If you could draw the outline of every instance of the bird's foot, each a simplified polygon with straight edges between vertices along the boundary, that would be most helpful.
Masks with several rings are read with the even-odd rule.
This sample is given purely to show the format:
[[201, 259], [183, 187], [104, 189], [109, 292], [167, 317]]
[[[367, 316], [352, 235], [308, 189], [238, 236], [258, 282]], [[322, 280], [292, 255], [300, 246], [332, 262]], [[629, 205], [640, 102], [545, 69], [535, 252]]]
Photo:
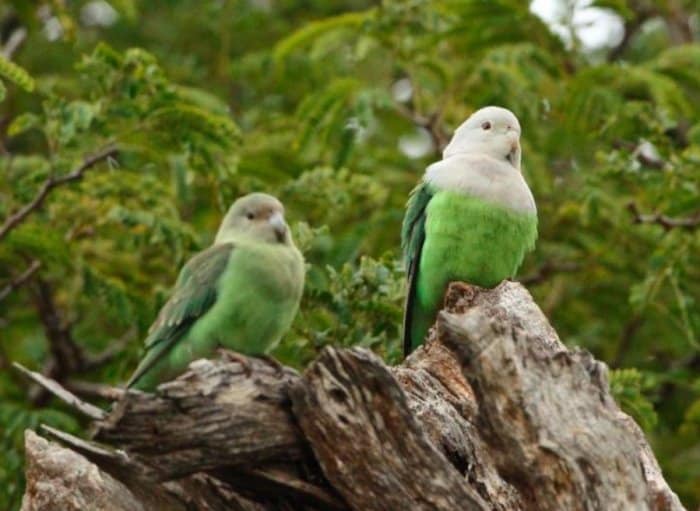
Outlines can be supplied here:
[[255, 355], [254, 357], [263, 361], [274, 368], [276, 376], [280, 377], [284, 375], [285, 368], [281, 363], [274, 358], [266, 354], [259, 355]]
[[251, 363], [248, 357], [239, 353], [223, 348], [219, 347], [217, 350], [220, 356], [227, 361], [232, 362], [238, 362], [247, 378], [251, 377], [252, 371]]

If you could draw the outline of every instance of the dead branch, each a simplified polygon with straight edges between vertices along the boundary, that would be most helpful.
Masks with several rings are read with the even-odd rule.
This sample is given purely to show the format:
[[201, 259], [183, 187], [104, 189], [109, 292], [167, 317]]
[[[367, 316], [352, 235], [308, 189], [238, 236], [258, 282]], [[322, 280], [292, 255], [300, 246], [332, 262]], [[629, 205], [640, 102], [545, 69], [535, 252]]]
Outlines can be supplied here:
[[627, 207], [633, 217], [634, 224], [656, 224], [662, 226], [667, 231], [676, 228], [694, 229], [700, 225], [700, 211], [690, 215], [691, 216], [677, 218], [658, 213], [648, 214], [641, 213], [636, 203], [630, 202]]
[[389, 371], [377, 357], [364, 350], [341, 351], [329, 348], [307, 369], [303, 381], [295, 386], [292, 393], [295, 411], [305, 435], [331, 484], [342, 494], [353, 509], [376, 510], [392, 509], [435, 510], [465, 509], [470, 510], [488, 510], [488, 505], [427, 438], [410, 412], [405, 395]]
[[33, 260], [24, 272], [23, 272], [18, 276], [10, 281], [7, 285], [0, 290], [0, 301], [4, 300], [8, 296], [17, 289], [19, 288], [29, 281], [34, 274], [41, 268], [41, 262], [37, 260]]
[[426, 116], [416, 112], [412, 105], [407, 106], [397, 103], [395, 106], [397, 112], [403, 117], [409, 120], [415, 125], [424, 129], [429, 133], [436, 153], [440, 153], [448, 143], [450, 138], [449, 134], [443, 128], [441, 122], [441, 115], [439, 111]]
[[103, 384], [80, 380], [69, 380], [64, 383], [66, 389], [75, 394], [86, 398], [101, 399], [112, 401], [117, 401], [123, 398], [125, 393], [124, 389]]
[[[61, 382], [69, 375], [79, 370], [85, 364], [83, 349], [76, 344], [72, 336], [70, 324], [63, 318], [62, 314], [54, 300], [52, 287], [48, 282], [42, 279], [37, 279], [33, 291], [33, 300], [36, 311], [43, 328], [49, 346], [50, 358], [41, 372], [46, 376]], [[36, 404], [42, 404], [49, 396], [38, 387], [30, 392], [30, 400]]]
[[[492, 291], [453, 283], [429, 340], [398, 367], [390, 368], [368, 350], [327, 348], [301, 375], [252, 358], [242, 365], [239, 357], [191, 363], [188, 373], [159, 387], [155, 394], [128, 391], [114, 406], [108, 417], [95, 422], [97, 444], [54, 432], [50, 433], [131, 490], [146, 487], [163, 495], [163, 503], [173, 495], [193, 509], [309, 510], [314, 509], [392, 510], [401, 509], [586, 510], [590, 509], [682, 511], [681, 503], [667, 485], [640, 428], [618, 408], [608, 389], [606, 366], [584, 351], [567, 349], [526, 290], [519, 283], [505, 282]], [[57, 468], [51, 474], [31, 473], [34, 479], [61, 477]], [[24, 500], [31, 502], [40, 497], [29, 493]]]
[[125, 351], [137, 333], [137, 328], [129, 328], [122, 336], [107, 343], [107, 348], [100, 352], [93, 355], [85, 353], [83, 355], [83, 363], [80, 369], [81, 372], [85, 372], [99, 368], [109, 363]]
[[24, 27], [20, 26], [15, 28], [7, 39], [0, 52], [6, 59], [11, 59], [24, 43], [28, 35], [28, 30]]
[[[63, 313], [55, 302], [52, 288], [48, 281], [39, 278], [36, 282], [33, 295], [35, 308], [49, 345], [50, 358], [42, 370], [42, 374], [61, 383], [65, 382], [69, 377], [96, 369], [109, 362], [124, 351], [136, 332], [136, 328], [131, 328], [118, 339], [112, 340], [102, 352], [95, 354], [88, 353], [75, 340], [72, 333], [72, 322], [66, 320]], [[41, 387], [36, 387], [30, 391], [30, 400], [36, 404], [43, 404], [50, 395]]]
[[13, 362], [13, 367], [70, 406], [83, 414], [89, 418], [95, 420], [103, 419], [106, 415], [104, 411], [97, 407], [91, 404], [81, 400], [53, 380], [35, 372], [29, 370], [17, 362]]
[[526, 286], [532, 286], [540, 284], [547, 281], [553, 276], [560, 273], [567, 273], [579, 271], [582, 268], [580, 264], [573, 262], [568, 262], [546, 261], [532, 273], [517, 280]]

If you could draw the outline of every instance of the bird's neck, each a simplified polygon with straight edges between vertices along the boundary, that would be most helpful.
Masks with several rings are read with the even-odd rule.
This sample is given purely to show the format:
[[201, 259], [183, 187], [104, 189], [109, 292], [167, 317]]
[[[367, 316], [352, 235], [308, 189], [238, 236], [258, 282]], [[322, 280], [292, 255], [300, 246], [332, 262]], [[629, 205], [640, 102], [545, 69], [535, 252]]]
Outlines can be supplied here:
[[535, 212], [536, 208], [532, 195], [520, 172], [508, 162], [494, 159], [487, 155], [457, 154], [430, 165], [426, 170], [424, 181], [438, 191], [447, 191], [472, 196], [516, 211], [527, 212]]

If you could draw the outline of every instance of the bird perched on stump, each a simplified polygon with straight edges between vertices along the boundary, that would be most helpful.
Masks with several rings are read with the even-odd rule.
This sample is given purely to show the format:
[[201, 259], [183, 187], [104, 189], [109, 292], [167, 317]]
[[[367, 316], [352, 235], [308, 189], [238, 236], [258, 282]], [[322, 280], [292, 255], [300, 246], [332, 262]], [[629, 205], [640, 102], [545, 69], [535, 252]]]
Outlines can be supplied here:
[[520, 123], [512, 112], [503, 108], [491, 106], [478, 110], [458, 128], [443, 152], [443, 159], [427, 167], [422, 182], [411, 192], [402, 226], [402, 247], [408, 275], [408, 291], [404, 314], [404, 352], [405, 356], [422, 343], [440, 308], [447, 285], [453, 281], [462, 281], [482, 287], [494, 287], [503, 280], [515, 275], [526, 253], [533, 249], [537, 235], [537, 213], [534, 198], [521, 173]]
[[303, 290], [305, 270], [303, 257], [294, 244], [284, 216], [284, 207], [274, 196], [254, 192], [235, 201], [222, 221], [213, 245], [191, 258], [183, 267], [171, 296], [162, 308], [145, 341], [145, 355], [126, 386], [149, 391], [160, 383], [181, 374], [190, 362], [199, 358], [211, 356], [219, 346], [248, 355], [264, 355], [274, 348], [289, 328], [296, 314]]

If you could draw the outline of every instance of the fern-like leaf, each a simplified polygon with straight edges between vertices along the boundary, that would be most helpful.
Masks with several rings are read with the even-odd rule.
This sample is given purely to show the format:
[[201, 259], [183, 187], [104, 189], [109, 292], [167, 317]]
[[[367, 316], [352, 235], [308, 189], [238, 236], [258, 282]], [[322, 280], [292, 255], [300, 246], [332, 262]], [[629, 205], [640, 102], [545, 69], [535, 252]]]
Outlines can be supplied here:
[[273, 55], [276, 65], [280, 65], [292, 53], [298, 49], [309, 44], [313, 41], [325, 34], [332, 31], [355, 28], [359, 26], [372, 18], [375, 13], [374, 9], [361, 12], [351, 12], [313, 22], [306, 25], [281, 41], [276, 46]]
[[626, 368], [624, 369], [613, 370], [609, 372], [610, 389], [612, 394], [622, 409], [636, 420], [644, 430], [649, 431], [653, 429], [657, 422], [658, 418], [653, 405], [643, 393], [643, 374], [635, 368]]
[[19, 66], [0, 54], [0, 75], [28, 92], [32, 92], [35, 87], [35, 81], [26, 70]]

